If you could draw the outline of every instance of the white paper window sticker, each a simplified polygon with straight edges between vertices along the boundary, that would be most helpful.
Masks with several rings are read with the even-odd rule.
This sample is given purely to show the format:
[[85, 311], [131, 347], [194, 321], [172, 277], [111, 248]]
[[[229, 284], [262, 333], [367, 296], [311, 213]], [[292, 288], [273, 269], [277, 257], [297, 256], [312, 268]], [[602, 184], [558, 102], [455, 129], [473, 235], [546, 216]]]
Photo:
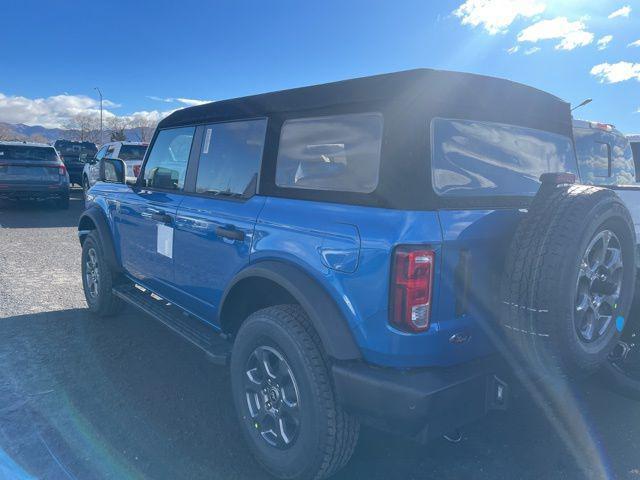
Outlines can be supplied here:
[[212, 128], [207, 128], [206, 131], [202, 154], [208, 154], [211, 140], [212, 132]]
[[174, 230], [173, 228], [163, 224], [158, 224], [157, 237], [157, 252], [162, 255], [172, 259], [173, 249], [173, 234]]

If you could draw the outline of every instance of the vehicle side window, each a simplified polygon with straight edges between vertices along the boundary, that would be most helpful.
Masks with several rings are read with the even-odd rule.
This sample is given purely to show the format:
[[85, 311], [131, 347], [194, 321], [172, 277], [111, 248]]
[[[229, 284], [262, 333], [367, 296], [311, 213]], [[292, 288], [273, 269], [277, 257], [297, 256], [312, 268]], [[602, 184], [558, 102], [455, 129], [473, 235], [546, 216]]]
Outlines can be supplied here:
[[630, 145], [632, 152], [634, 160], [635, 167], [636, 173], [636, 181], [640, 183], [640, 142], [631, 142]]
[[222, 194], [236, 194], [246, 196], [254, 195], [265, 139], [267, 120], [263, 119], [212, 124], [205, 126], [203, 143], [201, 149], [196, 184], [196, 193]]
[[107, 147], [103, 147], [96, 153], [95, 158], [98, 161], [102, 160], [106, 153]]
[[378, 113], [358, 113], [351, 114], [287, 120], [282, 127], [276, 166], [276, 184], [278, 187], [349, 192], [372, 193], [378, 185], [383, 126], [383, 116]]
[[155, 188], [167, 190], [182, 190], [184, 186], [184, 180], [193, 139], [195, 127], [183, 127], [163, 130], [158, 133], [144, 168], [142, 180], [142, 185], [149, 188]]
[[106, 154], [106, 156], [110, 158], [114, 158], [113, 154], [115, 149], [115, 145], [112, 145], [108, 147]]

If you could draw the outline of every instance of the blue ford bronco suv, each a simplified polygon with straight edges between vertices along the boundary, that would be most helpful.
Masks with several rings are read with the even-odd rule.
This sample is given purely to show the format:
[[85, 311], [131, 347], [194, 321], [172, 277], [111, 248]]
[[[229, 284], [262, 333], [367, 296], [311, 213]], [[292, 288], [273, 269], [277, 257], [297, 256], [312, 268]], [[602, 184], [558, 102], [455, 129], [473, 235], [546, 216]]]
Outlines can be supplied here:
[[636, 236], [630, 212], [612, 189], [580, 185], [569, 105], [550, 94], [510, 81], [469, 74], [420, 69], [222, 101], [175, 111], [159, 124], [135, 184], [127, 184], [125, 166], [119, 159], [102, 160], [99, 182], [90, 190], [79, 226], [84, 291], [90, 310], [103, 317], [116, 313], [126, 302], [151, 315], [230, 368], [231, 390], [243, 434], [254, 455], [271, 474], [282, 479], [319, 479], [332, 475], [350, 459], [362, 423], [427, 441], [508, 404], [510, 371], [532, 372], [536, 376], [591, 373], [606, 363], [622, 334], [635, 287]]

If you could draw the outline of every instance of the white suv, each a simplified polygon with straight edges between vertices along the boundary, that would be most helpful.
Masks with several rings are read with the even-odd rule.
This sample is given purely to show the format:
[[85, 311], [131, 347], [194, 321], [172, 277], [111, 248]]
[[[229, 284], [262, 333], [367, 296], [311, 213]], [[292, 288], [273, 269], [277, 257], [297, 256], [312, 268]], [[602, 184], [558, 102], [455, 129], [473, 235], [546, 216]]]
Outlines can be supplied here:
[[87, 160], [83, 169], [82, 180], [82, 184], [85, 195], [88, 190], [98, 181], [100, 163], [103, 158], [115, 158], [123, 160], [127, 167], [127, 181], [135, 181], [149, 143], [116, 141], [104, 144], [98, 151], [94, 158]]

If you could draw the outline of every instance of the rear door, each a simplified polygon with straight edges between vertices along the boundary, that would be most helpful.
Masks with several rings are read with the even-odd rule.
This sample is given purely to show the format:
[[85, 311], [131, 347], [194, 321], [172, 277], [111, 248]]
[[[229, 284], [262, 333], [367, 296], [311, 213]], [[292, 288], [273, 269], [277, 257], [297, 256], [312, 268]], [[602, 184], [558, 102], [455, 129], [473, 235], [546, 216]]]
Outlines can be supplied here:
[[215, 323], [217, 308], [224, 290], [234, 275], [248, 263], [256, 220], [265, 201], [264, 197], [256, 195], [256, 189], [266, 132], [267, 120], [263, 118], [210, 124], [200, 127], [202, 141], [198, 148], [197, 162], [189, 174], [189, 192], [178, 209], [174, 242], [175, 282], [180, 290], [179, 303], [201, 317]]
[[174, 299], [176, 291], [173, 284], [174, 231], [177, 208], [182, 201], [187, 167], [196, 127], [181, 127], [160, 131], [156, 137], [140, 179], [137, 184], [126, 193], [119, 196], [116, 206], [116, 232], [123, 266], [128, 273], [140, 283], [165, 298]]

